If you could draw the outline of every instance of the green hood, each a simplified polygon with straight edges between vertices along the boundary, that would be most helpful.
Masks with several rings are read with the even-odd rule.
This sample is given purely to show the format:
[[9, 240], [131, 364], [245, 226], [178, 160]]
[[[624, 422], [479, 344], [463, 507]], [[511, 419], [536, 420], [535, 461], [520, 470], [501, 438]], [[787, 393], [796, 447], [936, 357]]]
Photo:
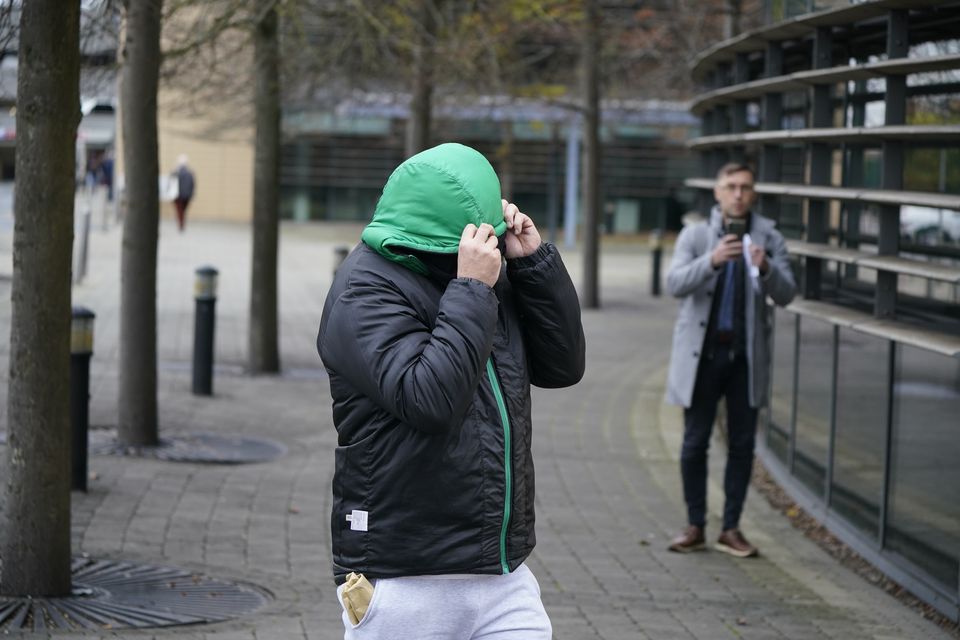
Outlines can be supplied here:
[[457, 253], [464, 226], [471, 223], [478, 226], [485, 222], [491, 224], [498, 236], [505, 232], [506, 225], [503, 219], [499, 180], [490, 163], [477, 151], [461, 144], [445, 143], [414, 155], [398, 166], [387, 181], [371, 221], [362, 232], [361, 240], [384, 257], [425, 275], [429, 272], [420, 260], [407, 254], [403, 249], [412, 249], [436, 253]]

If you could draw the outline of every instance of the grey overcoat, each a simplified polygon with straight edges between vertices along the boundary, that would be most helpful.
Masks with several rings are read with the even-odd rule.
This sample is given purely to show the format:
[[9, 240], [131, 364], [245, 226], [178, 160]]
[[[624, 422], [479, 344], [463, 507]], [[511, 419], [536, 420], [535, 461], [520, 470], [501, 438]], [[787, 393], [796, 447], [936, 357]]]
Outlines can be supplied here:
[[[710, 264], [710, 255], [722, 236], [722, 216], [717, 206], [712, 209], [710, 220], [684, 228], [678, 237], [667, 277], [667, 289], [673, 296], [683, 299], [674, 331], [666, 395], [667, 403], [690, 407], [718, 276], [721, 271]], [[752, 242], [765, 247], [769, 268], [767, 274], [759, 278], [759, 291], [754, 291], [748, 268], [744, 270], [747, 305], [745, 316], [747, 359], [749, 370], [751, 407], [762, 407], [766, 402], [770, 359], [772, 319], [768, 317], [766, 296], [781, 306], [789, 303], [795, 295], [796, 287], [789, 263], [784, 239], [770, 219], [752, 212], [749, 232]]]

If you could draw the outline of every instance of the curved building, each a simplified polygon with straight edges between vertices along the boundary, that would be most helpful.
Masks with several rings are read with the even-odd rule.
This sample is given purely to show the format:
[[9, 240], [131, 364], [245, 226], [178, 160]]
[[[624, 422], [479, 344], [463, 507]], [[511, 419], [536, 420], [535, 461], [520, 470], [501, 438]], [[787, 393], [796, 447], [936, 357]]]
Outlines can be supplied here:
[[701, 177], [687, 180], [709, 205], [714, 172], [728, 160], [746, 160], [758, 167], [759, 209], [779, 221], [793, 257], [802, 292], [788, 308], [776, 310], [770, 409], [762, 421], [760, 456], [791, 495], [842, 539], [894, 579], [956, 621], [960, 604], [960, 1], [874, 0], [853, 3], [767, 0], [768, 24], [710, 47], [695, 60], [692, 74], [706, 86], [692, 106], [702, 120], [702, 134], [689, 144], [701, 154]]

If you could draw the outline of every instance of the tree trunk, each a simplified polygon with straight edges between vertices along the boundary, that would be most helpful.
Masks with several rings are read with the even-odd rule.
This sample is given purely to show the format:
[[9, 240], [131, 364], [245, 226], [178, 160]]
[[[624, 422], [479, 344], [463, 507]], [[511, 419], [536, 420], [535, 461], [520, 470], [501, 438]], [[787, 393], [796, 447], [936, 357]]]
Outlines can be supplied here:
[[550, 242], [557, 244], [557, 230], [560, 216], [561, 188], [560, 169], [562, 158], [563, 148], [560, 141], [560, 126], [557, 122], [552, 127], [548, 177], [547, 210], [547, 226], [548, 232], [547, 236]]
[[275, 4], [267, 9], [255, 29], [255, 114], [256, 126], [252, 265], [249, 334], [249, 366], [251, 373], [275, 373], [280, 371], [278, 344], [278, 289], [277, 274], [278, 252], [278, 199], [280, 131], [278, 16]]
[[583, 108], [584, 112], [584, 130], [583, 173], [582, 178], [584, 263], [583, 304], [587, 309], [600, 307], [599, 296], [598, 268], [599, 246], [598, 232], [599, 210], [599, 170], [600, 152], [599, 129], [600, 112], [599, 107], [599, 12], [596, 0], [585, 0], [584, 26], [581, 55]]
[[502, 197], [514, 203], [513, 194], [513, 154], [514, 146], [513, 123], [510, 119], [501, 123], [501, 142], [497, 150], [498, 172], [500, 180]]
[[157, 97], [160, 62], [160, 36], [162, 0], [126, 0], [126, 31], [124, 43], [126, 59], [122, 69], [121, 86], [124, 167], [126, 176], [127, 212], [123, 230], [121, 273], [120, 356], [118, 414], [118, 436], [122, 443], [134, 446], [149, 446], [158, 444], [157, 389], [156, 289], [159, 206], [158, 180], [159, 172], [157, 120]]
[[0, 512], [0, 594], [11, 596], [65, 596], [71, 592], [70, 557], [70, 448], [69, 379], [71, 299], [71, 264], [73, 229], [75, 139], [79, 117], [79, 1], [35, 0], [22, 4], [17, 95], [16, 184], [13, 272], [8, 394], [8, 433]]
[[413, 84], [406, 140], [406, 156], [409, 157], [430, 146], [430, 131], [432, 116], [433, 70], [434, 45], [436, 28], [435, 9], [432, 0], [420, 0], [420, 18], [418, 26], [418, 41], [414, 49], [413, 70]]

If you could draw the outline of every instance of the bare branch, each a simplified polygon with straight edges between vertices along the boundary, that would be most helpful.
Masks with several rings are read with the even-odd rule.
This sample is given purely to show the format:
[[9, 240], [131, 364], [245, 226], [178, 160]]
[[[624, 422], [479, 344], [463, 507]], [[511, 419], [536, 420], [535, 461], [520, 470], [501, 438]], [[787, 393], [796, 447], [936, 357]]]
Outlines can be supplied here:
[[3, 0], [0, 4], [0, 52], [6, 53], [15, 50], [19, 25], [19, 10], [14, 6], [20, 4], [14, 0]]

